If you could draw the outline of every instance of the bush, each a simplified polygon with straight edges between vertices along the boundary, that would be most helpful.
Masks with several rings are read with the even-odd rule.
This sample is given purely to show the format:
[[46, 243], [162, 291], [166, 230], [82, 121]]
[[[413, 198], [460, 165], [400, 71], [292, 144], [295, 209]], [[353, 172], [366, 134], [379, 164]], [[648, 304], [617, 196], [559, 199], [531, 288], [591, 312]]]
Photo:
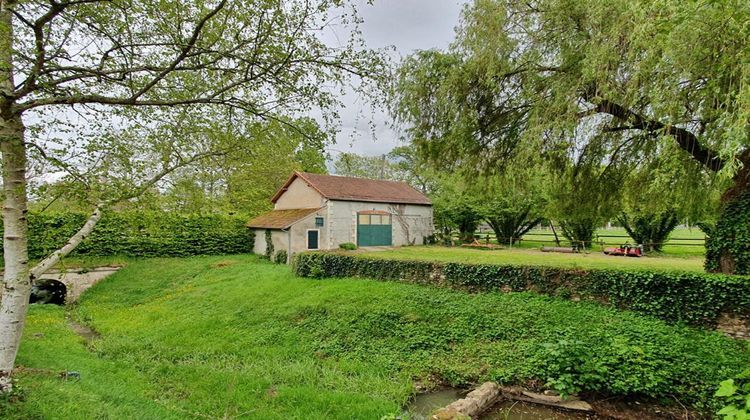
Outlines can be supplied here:
[[563, 234], [571, 243], [575, 248], [591, 248], [596, 230], [599, 225], [599, 220], [594, 218], [582, 217], [565, 220], [560, 220], [560, 226]]
[[277, 252], [276, 253], [274, 257], [274, 262], [277, 264], [286, 264], [287, 262], [288, 256], [287, 251], [283, 250]]
[[716, 413], [729, 420], [740, 420], [750, 418], [750, 369], [747, 369], [736, 377], [721, 382], [719, 389], [716, 391], [715, 396], [722, 400], [726, 405]]
[[626, 213], [622, 213], [617, 219], [633, 240], [638, 244], [643, 244], [647, 251], [660, 251], [666, 240], [679, 223], [677, 213], [673, 210], [669, 210], [660, 214], [646, 213], [640, 213], [630, 217]]
[[[76, 256], [106, 256], [117, 255], [139, 257], [179, 257], [199, 255], [252, 253], [254, 241], [254, 232], [245, 227], [246, 219], [237, 217], [222, 215], [190, 215], [160, 212], [106, 212], [88, 237], [70, 254]], [[65, 244], [69, 238], [83, 226], [88, 215], [83, 213], [71, 212], [47, 212], [43, 213], [28, 213], [29, 232], [29, 258], [34, 259], [42, 259]]]
[[683, 272], [620, 271], [616, 270], [584, 270], [537, 266], [489, 265], [406, 260], [386, 260], [332, 253], [312, 252], [295, 255], [294, 272], [303, 277], [362, 277], [383, 280], [392, 280], [451, 287], [471, 291], [530, 291], [563, 298], [593, 300], [622, 309], [626, 309], [654, 316], [670, 322], [678, 322], [713, 327], [722, 314], [750, 315], [750, 277]]
[[343, 243], [339, 244], [339, 248], [343, 249], [344, 250], [355, 250], [357, 249], [357, 245], [353, 243], [347, 242], [348, 243]]

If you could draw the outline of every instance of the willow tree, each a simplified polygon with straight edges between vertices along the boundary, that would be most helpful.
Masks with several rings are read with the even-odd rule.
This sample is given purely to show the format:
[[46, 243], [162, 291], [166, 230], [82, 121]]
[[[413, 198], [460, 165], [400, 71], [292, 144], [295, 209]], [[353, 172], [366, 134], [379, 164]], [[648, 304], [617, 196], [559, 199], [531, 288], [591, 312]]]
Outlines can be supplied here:
[[411, 138], [428, 154], [441, 159], [472, 155], [480, 166], [511, 157], [521, 149], [534, 149], [546, 155], [575, 157], [581, 150], [589, 148], [600, 155], [600, 165], [654, 153], [673, 153], [696, 164], [693, 170], [731, 179], [733, 184], [723, 195], [723, 213], [709, 241], [706, 266], [711, 271], [750, 273], [750, 139], [748, 125], [750, 114], [750, 30], [750, 3], [743, 1], [695, 1], [667, 0], [659, 2], [632, 0], [614, 2], [555, 0], [477, 0], [464, 9], [455, 42], [448, 51], [420, 52], [404, 61], [394, 90], [396, 116], [404, 123]]
[[[336, 95], [353, 76], [368, 78], [380, 73], [382, 63], [377, 54], [364, 48], [356, 29], [358, 18], [348, 3], [340, 0], [258, 1], [200, 0], [187, 2], [179, 0], [0, 0], [0, 147], [3, 173], [4, 285], [0, 307], [0, 392], [12, 389], [10, 378], [26, 315], [32, 280], [71, 250], [87, 236], [106, 207], [146, 190], [168, 172], [212, 151], [187, 154], [172, 147], [169, 137], [149, 136], [139, 139], [122, 130], [118, 135], [101, 137], [121, 141], [76, 143], [80, 126], [105, 120], [126, 129], [134, 117], [147, 131], [156, 128], [148, 120], [162, 114], [189, 112], [204, 114], [220, 106], [241, 109], [247, 118], [278, 119], [279, 114], [296, 115], [314, 108], [322, 111], [328, 122], [335, 120]], [[64, 159], [73, 155], [79, 161], [106, 149], [117, 153], [122, 159], [109, 159], [105, 153], [99, 163], [106, 169], [126, 174], [118, 180], [131, 194], [110, 196], [91, 207], [91, 216], [67, 244], [30, 270], [27, 249], [27, 174], [31, 150], [53, 166], [64, 168], [75, 178], [79, 162]], [[353, 28], [351, 38], [331, 47], [322, 41], [331, 22]], [[129, 185], [128, 169], [132, 162], [147, 172], [142, 185]], [[155, 153], [140, 156], [136, 153], [149, 138], [159, 143], [144, 145]], [[48, 132], [55, 132], [62, 145], [47, 144]]]

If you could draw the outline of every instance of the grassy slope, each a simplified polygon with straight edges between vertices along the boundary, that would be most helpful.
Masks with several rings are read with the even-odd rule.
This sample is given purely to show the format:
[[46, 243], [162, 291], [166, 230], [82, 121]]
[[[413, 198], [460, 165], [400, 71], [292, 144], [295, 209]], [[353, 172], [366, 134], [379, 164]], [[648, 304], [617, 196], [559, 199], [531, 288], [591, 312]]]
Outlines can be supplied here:
[[674, 270], [703, 272], [703, 257], [684, 258], [672, 257], [652, 257], [632, 258], [607, 256], [600, 252], [593, 251], [586, 254], [544, 253], [536, 249], [523, 249], [515, 248], [511, 249], [491, 250], [472, 249], [457, 247], [427, 246], [415, 246], [375, 252], [366, 253], [366, 257], [379, 258], [392, 258], [412, 260], [430, 260], [467, 263], [488, 264], [535, 265], [556, 266], [572, 268], [601, 268], [634, 270], [638, 269], [663, 270]]
[[526, 294], [470, 294], [415, 285], [348, 279], [317, 281], [293, 278], [287, 267], [261, 263], [251, 256], [151, 260], [136, 262], [89, 290], [75, 310], [76, 316], [95, 327], [103, 336], [88, 349], [67, 328], [63, 309], [33, 305], [18, 362], [30, 368], [80, 371], [81, 382], [64, 382], [52, 375], [32, 371], [18, 375], [27, 398], [11, 407], [6, 416], [22, 418], [183, 418], [187, 416], [275, 418], [374, 418], [397, 411], [413, 393], [413, 378], [424, 379], [431, 375], [458, 384], [490, 379], [512, 381], [529, 379], [540, 374], [537, 355], [544, 343], [566, 339], [578, 341], [607, 363], [609, 387], [626, 386], [638, 381], [645, 392], [663, 391], [685, 400], [709, 393], [716, 383], [750, 362], [750, 354], [744, 346], [713, 333], [666, 325], [662, 322], [585, 303], [574, 303]]

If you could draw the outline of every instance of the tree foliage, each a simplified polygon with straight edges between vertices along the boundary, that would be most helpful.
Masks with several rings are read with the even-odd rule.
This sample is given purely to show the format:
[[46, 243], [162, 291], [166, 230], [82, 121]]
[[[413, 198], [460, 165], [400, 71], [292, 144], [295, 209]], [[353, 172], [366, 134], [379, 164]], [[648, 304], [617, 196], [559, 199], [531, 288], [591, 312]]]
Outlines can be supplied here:
[[624, 213], [617, 217], [617, 221], [621, 224], [631, 238], [638, 244], [644, 245], [645, 249], [651, 251], [660, 251], [671, 233], [675, 229], [679, 222], [676, 211], [672, 209], [659, 214], [649, 213], [643, 213], [637, 214], [631, 217]]
[[415, 149], [412, 145], [396, 147], [386, 154], [375, 156], [360, 155], [355, 153], [342, 153], [337, 155], [333, 163], [334, 172], [338, 175], [372, 179], [380, 179], [405, 182], [424, 193], [431, 192], [434, 188], [434, 182], [436, 175], [433, 169], [425, 160], [418, 156]]
[[297, 119], [286, 124], [275, 121], [227, 124], [225, 141], [228, 145], [226, 152], [202, 161], [201, 164], [182, 169], [165, 179], [167, 186], [159, 199], [162, 208], [167, 210], [192, 213], [207, 212], [224, 212], [248, 215], [254, 215], [271, 208], [270, 198], [293, 171], [326, 173], [324, 148], [330, 141], [326, 133], [311, 119]]
[[[750, 158], [747, 123], [750, 112], [750, 81], [746, 64], [750, 59], [749, 3], [740, 1], [712, 2], [689, 2], [674, 0], [655, 2], [632, 0], [617, 2], [549, 0], [522, 2], [507, 0], [478, 0], [464, 8], [454, 44], [446, 51], [424, 51], [408, 57], [402, 64], [392, 90], [393, 112], [421, 152], [435, 160], [447, 159], [478, 170], [500, 166], [507, 160], [525, 159], [526, 153], [539, 153], [551, 161], [578, 161], [580, 156], [587, 155], [586, 164], [592, 172], [604, 167], [632, 168], [647, 157], [664, 156], [681, 163], [692, 176], [682, 179], [702, 187], [710, 177], [734, 178], [727, 201], [750, 187], [747, 174]], [[592, 224], [601, 219], [594, 211], [579, 215], [580, 224]], [[586, 189], [571, 185], [572, 196]]]
[[[22, 333], [32, 281], [79, 245], [92, 231], [106, 209], [146, 193], [172, 171], [225, 151], [216, 149], [215, 137], [207, 135], [219, 120], [213, 118], [228, 108], [236, 110], [241, 120], [289, 122], [288, 117], [319, 110], [327, 132], [333, 133], [339, 94], [355, 76], [365, 83], [356, 83], [359, 91], [376, 87], [384, 71], [383, 55], [365, 48], [357, 28], [359, 20], [351, 3], [337, 0], [306, 0], [282, 2], [217, 0], [181, 1], [104, 0], [0, 1], [0, 150], [2, 154], [4, 201], [3, 207], [5, 286], [0, 305], [0, 393], [12, 390], [10, 377]], [[28, 175], [35, 164], [27, 160], [31, 150], [40, 164], [67, 173], [82, 195], [92, 199], [91, 215], [67, 243], [31, 269], [28, 264], [27, 209]], [[332, 21], [351, 28], [351, 36], [340, 45], [327, 45], [320, 34], [330, 29]]]
[[499, 243], [513, 244], [519, 240], [530, 230], [536, 226], [543, 220], [549, 197], [547, 185], [548, 172], [544, 166], [530, 162], [526, 165], [514, 165], [506, 167], [503, 173], [478, 177], [473, 178], [473, 193], [482, 200], [482, 216], [494, 232]]

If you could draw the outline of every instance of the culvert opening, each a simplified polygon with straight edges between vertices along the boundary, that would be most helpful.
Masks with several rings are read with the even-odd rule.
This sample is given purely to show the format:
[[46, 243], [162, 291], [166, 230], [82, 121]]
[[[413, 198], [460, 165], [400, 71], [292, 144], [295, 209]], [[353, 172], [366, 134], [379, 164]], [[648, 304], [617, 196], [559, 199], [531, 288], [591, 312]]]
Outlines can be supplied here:
[[30, 298], [30, 303], [51, 304], [64, 305], [67, 292], [67, 288], [65, 284], [60, 281], [52, 279], [41, 279], [33, 283]]

